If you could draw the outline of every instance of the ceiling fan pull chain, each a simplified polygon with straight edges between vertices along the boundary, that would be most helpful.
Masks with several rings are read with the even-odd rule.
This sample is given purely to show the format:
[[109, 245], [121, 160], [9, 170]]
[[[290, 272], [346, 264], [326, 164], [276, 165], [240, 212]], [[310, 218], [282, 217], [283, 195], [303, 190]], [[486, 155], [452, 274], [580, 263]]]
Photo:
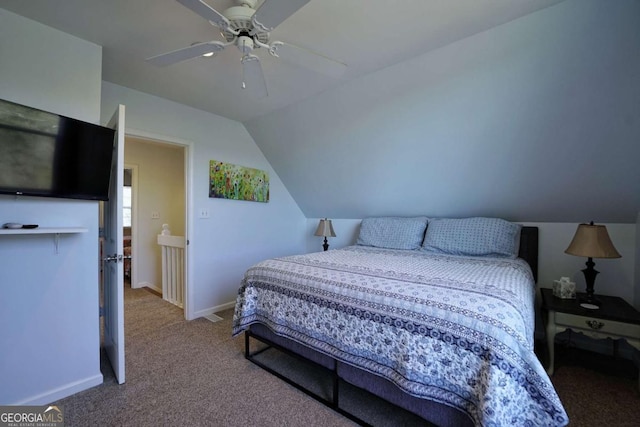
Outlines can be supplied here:
[[[242, 80], [241, 85], [242, 89], [246, 89], [245, 76], [245, 67], [243, 66], [242, 69]], [[247, 56], [246, 54], [242, 57], [241, 61], [242, 65], [245, 61]]]
[[246, 47], [246, 43], [247, 37], [242, 38], [242, 45], [243, 58], [242, 56], [241, 63], [243, 64], [242, 71], [242, 86], [241, 84], [242, 89], [246, 89], [245, 74], [245, 69], [244, 64], [249, 58], [249, 56]]

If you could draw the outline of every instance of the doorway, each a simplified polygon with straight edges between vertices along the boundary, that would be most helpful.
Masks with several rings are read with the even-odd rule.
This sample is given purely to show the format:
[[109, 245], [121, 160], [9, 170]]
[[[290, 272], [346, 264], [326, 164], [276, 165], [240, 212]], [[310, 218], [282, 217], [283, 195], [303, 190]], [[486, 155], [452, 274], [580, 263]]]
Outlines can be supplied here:
[[[189, 165], [189, 145], [153, 137], [127, 134], [125, 141], [125, 185], [128, 184], [126, 176], [131, 171], [130, 189], [131, 197], [130, 210], [131, 220], [130, 229], [124, 228], [124, 235], [130, 230], [129, 246], [131, 255], [129, 275], [132, 288], [147, 288], [162, 296], [163, 290], [163, 272], [162, 251], [158, 243], [158, 237], [165, 230], [173, 236], [182, 236], [186, 240], [188, 214], [187, 210]], [[187, 317], [188, 293], [187, 267], [182, 273], [185, 315]], [[188, 250], [184, 249], [184, 265], [187, 266]], [[123, 211], [123, 217], [127, 215], [127, 211]], [[125, 236], [125, 245], [129, 242]]]

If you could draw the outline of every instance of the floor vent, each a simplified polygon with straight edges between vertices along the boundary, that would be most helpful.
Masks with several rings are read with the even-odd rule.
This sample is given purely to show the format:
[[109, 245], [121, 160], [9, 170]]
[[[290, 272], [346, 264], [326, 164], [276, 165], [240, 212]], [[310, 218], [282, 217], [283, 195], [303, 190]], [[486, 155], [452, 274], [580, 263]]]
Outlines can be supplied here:
[[224, 319], [214, 314], [211, 314], [207, 316], [204, 316], [204, 318], [210, 321], [215, 323], [216, 322], [223, 320]]

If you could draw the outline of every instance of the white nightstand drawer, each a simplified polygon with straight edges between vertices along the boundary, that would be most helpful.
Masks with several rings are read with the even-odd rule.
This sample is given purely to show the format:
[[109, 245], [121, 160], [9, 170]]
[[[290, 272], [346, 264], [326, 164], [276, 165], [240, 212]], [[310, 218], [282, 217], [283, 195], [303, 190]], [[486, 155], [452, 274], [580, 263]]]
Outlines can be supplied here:
[[615, 321], [584, 316], [575, 315], [566, 313], [555, 312], [555, 322], [556, 326], [566, 326], [578, 329], [606, 334], [611, 334], [623, 337], [629, 337], [635, 339], [640, 339], [640, 325], [619, 322]]

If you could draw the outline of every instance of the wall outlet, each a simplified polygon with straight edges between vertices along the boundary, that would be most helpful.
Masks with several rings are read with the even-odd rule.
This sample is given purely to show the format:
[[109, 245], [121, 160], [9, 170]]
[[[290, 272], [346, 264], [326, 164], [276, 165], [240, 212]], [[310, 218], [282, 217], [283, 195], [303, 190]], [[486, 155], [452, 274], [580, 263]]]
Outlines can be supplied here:
[[151, 219], [160, 219], [160, 213], [155, 211], [151, 213]]
[[210, 215], [209, 210], [205, 208], [201, 208], [199, 211], [199, 218], [204, 219], [206, 219], [210, 217]]

